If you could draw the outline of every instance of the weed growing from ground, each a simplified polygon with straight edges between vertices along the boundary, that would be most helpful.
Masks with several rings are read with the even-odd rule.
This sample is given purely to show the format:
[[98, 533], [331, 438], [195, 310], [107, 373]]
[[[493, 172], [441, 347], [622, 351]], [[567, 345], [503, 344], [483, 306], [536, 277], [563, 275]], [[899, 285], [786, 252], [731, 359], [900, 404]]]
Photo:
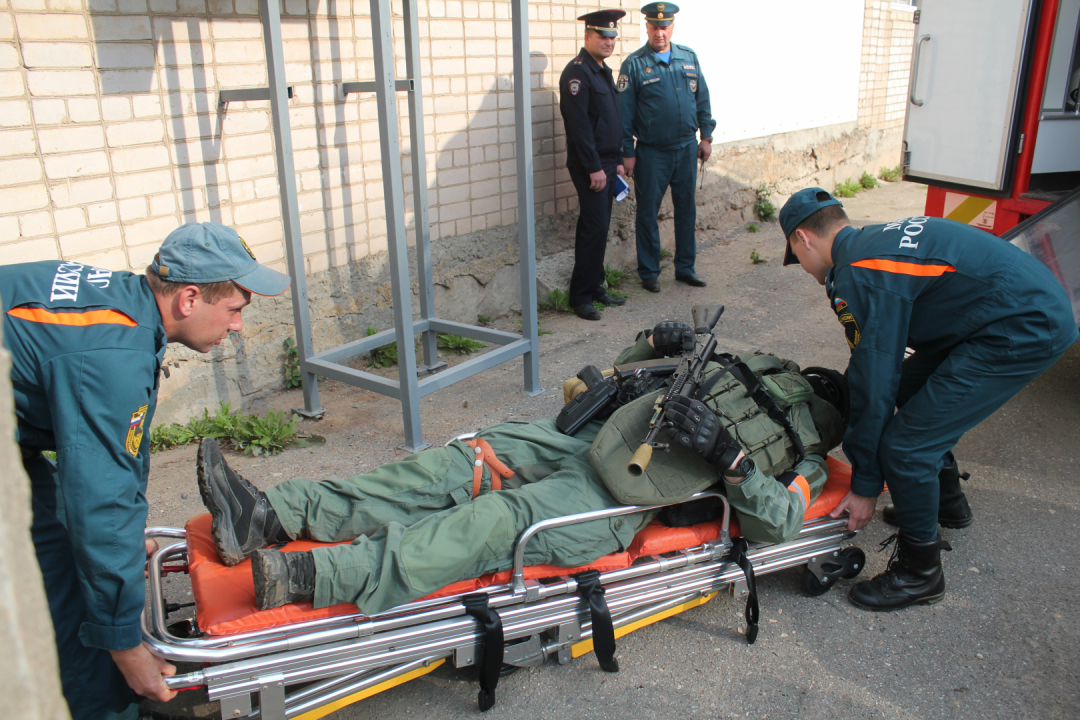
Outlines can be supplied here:
[[760, 264], [768, 261], [760, 256], [756, 249], [753, 249], [750, 255], [750, 258], [753, 264]]
[[297, 428], [299, 417], [283, 411], [270, 411], [264, 417], [232, 411], [230, 403], [222, 402], [217, 412], [212, 417], [208, 409], [204, 409], [202, 417], [192, 417], [186, 425], [175, 423], [165, 426], [154, 427], [150, 434], [151, 452], [183, 446], [210, 437], [250, 455], [272, 455], [280, 452], [287, 447], [305, 447], [326, 442], [321, 436], [298, 437]]
[[[546, 321], [538, 323], [538, 335], [547, 335], [554, 334], [553, 331], [547, 330], [542, 329], [542, 326]], [[519, 332], [523, 332], [523, 323], [520, 317], [516, 317], [513, 321], [518, 331]]]
[[870, 189], [877, 188], [879, 185], [878, 181], [869, 173], [864, 171], [859, 180], [860, 186], [864, 189]]
[[492, 322], [492, 316], [482, 314], [478, 314], [477, 319], [479, 324], [485, 325]]
[[286, 388], [296, 388], [302, 386], [302, 375], [299, 366], [298, 349], [294, 338], [289, 337], [284, 340], [285, 359], [283, 371], [284, 372]]
[[848, 198], [855, 197], [856, 193], [863, 188], [857, 181], [849, 179], [842, 182], [836, 185], [834, 193], [835, 197]]
[[673, 252], [665, 248], [661, 248], [660, 255], [661, 259], [671, 259], [673, 256]]
[[442, 350], [461, 355], [472, 353], [487, 347], [487, 345], [474, 339], [462, 336], [450, 334], [437, 334], [437, 347]]
[[754, 222], [750, 222], [747, 226], [747, 230], [752, 233], [756, 233], [760, 231], [758, 224]]
[[[374, 349], [370, 352], [368, 361], [370, 366], [377, 367], [390, 367], [398, 364], [398, 351], [396, 341], [387, 345]], [[369, 325], [366, 330], [366, 336], [372, 336], [379, 332]]]
[[887, 182], [896, 182], [900, 180], [902, 176], [899, 164], [898, 165], [892, 168], [881, 167], [879, 171], [879, 178]]
[[567, 292], [557, 288], [551, 290], [546, 299], [540, 306], [541, 310], [567, 313], [571, 311], [569, 303], [569, 296]]
[[754, 213], [762, 222], [770, 222], [776, 219], [776, 209], [770, 199], [771, 193], [764, 183], [756, 191], [756, 200], [754, 206]]
[[629, 274], [619, 269], [609, 266], [605, 266], [605, 279], [607, 286], [611, 289], [618, 288], [629, 276]]

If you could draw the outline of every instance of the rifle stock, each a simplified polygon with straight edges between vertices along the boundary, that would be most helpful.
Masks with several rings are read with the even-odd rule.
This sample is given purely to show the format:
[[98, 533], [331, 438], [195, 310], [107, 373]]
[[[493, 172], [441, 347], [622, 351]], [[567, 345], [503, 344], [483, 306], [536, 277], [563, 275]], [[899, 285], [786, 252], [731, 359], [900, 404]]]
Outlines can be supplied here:
[[713, 356], [717, 343], [712, 331], [724, 310], [724, 305], [696, 305], [691, 309], [695, 335], [709, 335], [701, 348], [687, 353], [683, 356], [668, 392], [658, 397], [654, 406], [654, 412], [649, 428], [641, 445], [634, 453], [627, 467], [628, 472], [635, 477], [642, 476], [649, 463], [655, 448], [669, 450], [667, 443], [660, 443], [657, 439], [666, 422], [664, 407], [668, 401], [677, 396], [693, 396], [700, 384], [707, 364]]

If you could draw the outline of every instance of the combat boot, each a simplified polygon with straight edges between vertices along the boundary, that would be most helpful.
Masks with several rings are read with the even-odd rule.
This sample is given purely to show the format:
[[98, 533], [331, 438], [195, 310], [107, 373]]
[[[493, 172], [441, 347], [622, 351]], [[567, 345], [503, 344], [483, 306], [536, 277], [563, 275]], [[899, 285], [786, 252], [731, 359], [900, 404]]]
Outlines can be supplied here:
[[[961, 529], [970, 526], [973, 521], [973, 514], [961, 486], [961, 480], [967, 480], [971, 477], [969, 473], [960, 473], [955, 461], [949, 465], [943, 467], [938, 476], [940, 486], [938, 520], [938, 524], [942, 527], [953, 529]], [[884, 506], [882, 513], [883, 519], [890, 525], [897, 526], [895, 507], [892, 503]]]
[[211, 438], [204, 438], [200, 445], [197, 458], [197, 479], [204, 504], [212, 515], [212, 534], [220, 557], [226, 566], [233, 566], [247, 558], [256, 550], [278, 542], [288, 542], [289, 538], [265, 494], [229, 467], [222, 455], [217, 441]]
[[313, 600], [315, 585], [315, 566], [311, 551], [283, 552], [273, 549], [261, 549], [255, 551], [252, 557], [252, 565], [256, 602], [258, 610], [265, 610], [296, 602]]
[[945, 579], [939, 551], [952, 549], [948, 542], [938, 537], [925, 541], [918, 541], [898, 532], [882, 543], [882, 550], [895, 540], [893, 552], [886, 570], [872, 579], [858, 583], [849, 590], [849, 599], [852, 604], [862, 609], [879, 612], [901, 609], [916, 604], [932, 604], [940, 601], [945, 595]]

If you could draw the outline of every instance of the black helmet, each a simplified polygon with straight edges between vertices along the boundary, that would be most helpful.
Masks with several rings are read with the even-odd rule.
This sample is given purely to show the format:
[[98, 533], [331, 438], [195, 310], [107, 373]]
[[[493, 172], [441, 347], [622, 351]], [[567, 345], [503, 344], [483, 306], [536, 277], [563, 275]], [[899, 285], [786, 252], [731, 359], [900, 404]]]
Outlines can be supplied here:
[[808, 380], [817, 396], [827, 401], [839, 411], [846, 426], [849, 416], [849, 391], [846, 375], [836, 370], [819, 367], [809, 367], [802, 370], [801, 374]]

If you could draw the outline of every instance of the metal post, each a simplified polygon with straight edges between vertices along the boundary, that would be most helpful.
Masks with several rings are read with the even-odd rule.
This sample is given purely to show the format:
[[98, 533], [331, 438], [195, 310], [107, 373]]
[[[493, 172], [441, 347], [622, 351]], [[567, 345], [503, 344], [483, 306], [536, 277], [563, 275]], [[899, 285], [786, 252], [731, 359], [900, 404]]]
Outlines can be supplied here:
[[404, 450], [416, 452], [428, 446], [422, 439], [419, 405], [420, 396], [417, 380], [410, 284], [408, 273], [408, 250], [404, 224], [404, 206], [393, 47], [393, 30], [390, 0], [370, 0], [374, 62], [387, 230], [395, 327], [399, 361], [398, 375], [405, 436]]
[[512, 24], [513, 32], [515, 123], [518, 202], [517, 206], [519, 233], [520, 273], [522, 320], [522, 336], [529, 341], [531, 350], [523, 354], [525, 393], [536, 396], [544, 391], [539, 385], [539, 375], [535, 232], [535, 217], [533, 183], [533, 149], [528, 22], [528, 0], [512, 0]]
[[314, 355], [304, 257], [299, 230], [300, 226], [288, 107], [288, 94], [283, 58], [279, 0], [261, 0], [260, 5], [269, 84], [276, 157], [288, 270], [291, 277], [291, 292], [299, 365], [301, 372], [304, 403], [302, 414], [312, 417], [319, 417], [326, 411], [320, 406], [317, 377], [307, 366], [307, 359]]
[[[427, 189], [425, 134], [419, 59], [420, 55], [416, 0], [405, 0], [403, 5], [406, 57], [406, 76], [412, 83], [412, 89], [409, 94], [409, 120], [413, 185], [414, 225], [416, 242], [417, 274], [419, 290], [420, 316], [422, 320], [428, 320], [435, 317], [433, 277], [431, 267], [431, 252]], [[423, 332], [421, 342], [424, 366], [428, 373], [447, 364], [438, 362], [437, 349], [437, 334], [433, 329]]]

